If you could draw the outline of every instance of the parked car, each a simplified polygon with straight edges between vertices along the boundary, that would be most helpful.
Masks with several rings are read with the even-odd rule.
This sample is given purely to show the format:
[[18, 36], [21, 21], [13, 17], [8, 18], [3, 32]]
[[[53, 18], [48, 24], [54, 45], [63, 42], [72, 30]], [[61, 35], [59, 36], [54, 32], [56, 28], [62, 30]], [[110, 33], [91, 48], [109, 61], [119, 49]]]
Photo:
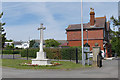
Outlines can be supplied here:
[[[104, 50], [101, 50], [102, 59], [103, 58], [105, 58], [105, 55]], [[89, 57], [93, 57], [93, 53], [91, 53], [90, 52]]]
[[89, 56], [91, 59], [93, 57], [93, 53], [90, 53]]
[[101, 50], [101, 54], [103, 58], [105, 58], [105, 54], [104, 50]]

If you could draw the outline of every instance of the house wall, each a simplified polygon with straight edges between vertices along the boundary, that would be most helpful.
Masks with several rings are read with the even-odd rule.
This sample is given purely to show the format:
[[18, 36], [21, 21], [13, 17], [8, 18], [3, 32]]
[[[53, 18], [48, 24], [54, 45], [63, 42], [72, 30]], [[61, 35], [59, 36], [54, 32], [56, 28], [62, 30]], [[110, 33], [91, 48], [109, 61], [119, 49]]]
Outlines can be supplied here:
[[[97, 30], [91, 29], [93, 30], [88, 30], [88, 39], [104, 39], [103, 33], [103, 29], [95, 29]], [[81, 40], [81, 31], [67, 31], [67, 40]], [[84, 29], [83, 34], [84, 39], [87, 39], [87, 33]]]
[[[101, 48], [101, 50], [105, 50], [103, 48], [103, 40], [89, 40], [88, 43], [90, 46], [90, 50], [92, 50], [92, 47], [95, 46], [95, 43], [98, 43]], [[81, 40], [77, 41], [68, 41], [68, 46], [81, 46], [82, 44], [81, 45]], [[88, 40], [84, 40], [84, 45], [87, 41]]]
[[17, 47], [18, 48], [22, 48], [22, 45], [14, 45], [15, 49]]
[[[90, 46], [90, 50], [92, 50], [92, 47], [96, 44], [94, 43], [98, 43], [102, 50], [103, 50], [103, 42], [104, 36], [103, 29], [90, 29], [92, 30], [88, 30], [88, 43]], [[68, 46], [81, 46], [81, 31], [67, 31], [67, 34]], [[84, 29], [83, 33], [85, 34], [83, 34], [84, 40], [84, 45], [87, 41], [87, 33]]]

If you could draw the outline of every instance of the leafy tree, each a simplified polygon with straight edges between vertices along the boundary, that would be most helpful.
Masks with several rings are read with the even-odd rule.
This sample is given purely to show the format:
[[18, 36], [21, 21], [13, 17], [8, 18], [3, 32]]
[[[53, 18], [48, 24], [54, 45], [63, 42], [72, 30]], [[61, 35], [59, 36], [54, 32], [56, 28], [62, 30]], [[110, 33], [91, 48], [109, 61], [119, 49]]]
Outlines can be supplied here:
[[13, 40], [12, 39], [8, 40], [7, 39], [4, 41], [9, 42], [13, 42]]
[[12, 42], [12, 45], [8, 45], [10, 44], [6, 45], [5, 49], [13, 49], [14, 48], [14, 44]]
[[0, 39], [2, 39], [2, 48], [4, 48], [6, 37], [5, 38], [6, 34], [4, 31], [6, 30], [1, 26], [3, 26], [5, 25], [5, 23], [3, 23], [2, 24], [1, 19], [3, 15], [3, 11], [0, 15]]
[[45, 43], [46, 47], [57, 47], [62, 43], [60, 43], [57, 41], [53, 39], [48, 39], [44, 41], [46, 42]]
[[30, 43], [30, 48], [33, 47], [34, 43], [35, 45], [35, 40], [31, 40]]
[[[116, 31], [110, 31], [111, 41], [112, 47], [112, 51], [118, 54], [119, 56], [120, 54], [120, 32], [118, 31], [114, 32]], [[120, 18], [119, 16], [118, 20], [112, 16], [111, 19], [113, 23], [114, 28], [115, 26], [119, 27], [120, 25]]]

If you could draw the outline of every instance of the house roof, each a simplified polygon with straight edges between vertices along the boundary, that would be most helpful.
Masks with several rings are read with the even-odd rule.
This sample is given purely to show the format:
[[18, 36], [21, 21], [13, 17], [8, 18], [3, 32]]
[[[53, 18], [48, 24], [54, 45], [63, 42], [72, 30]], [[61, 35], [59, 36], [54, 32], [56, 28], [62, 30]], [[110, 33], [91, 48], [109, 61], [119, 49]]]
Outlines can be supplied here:
[[[105, 27], [106, 17], [107, 16], [103, 17], [96, 17], [95, 20], [95, 24], [93, 28], [92, 26], [91, 28], [90, 23], [84, 23], [83, 25], [84, 29], [91, 29], [104, 28]], [[70, 24], [66, 30], [76, 30], [81, 29], [81, 24], [71, 24], [71, 26]], [[109, 28], [109, 25], [108, 26]]]
[[68, 46], [67, 42], [65, 43], [64, 43], [58, 46], [62, 46], [60, 47], [64, 46]]
[[22, 42], [20, 41], [14, 41], [14, 43], [13, 41], [14, 45], [22, 45]]
[[27, 43], [29, 42], [21, 41], [14, 41], [13, 44], [16, 45], [22, 45], [23, 43]]
[[67, 43], [67, 40], [55, 40], [62, 44]]

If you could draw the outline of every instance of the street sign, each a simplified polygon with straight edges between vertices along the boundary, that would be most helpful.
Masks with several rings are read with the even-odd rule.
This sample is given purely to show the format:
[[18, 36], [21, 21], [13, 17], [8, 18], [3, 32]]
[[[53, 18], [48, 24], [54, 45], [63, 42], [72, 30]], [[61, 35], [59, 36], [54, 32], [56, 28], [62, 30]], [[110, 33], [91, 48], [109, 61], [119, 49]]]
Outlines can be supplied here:
[[85, 43], [84, 46], [84, 52], [90, 52], [90, 45], [87, 43]]
[[90, 47], [84, 47], [84, 52], [90, 52]]

